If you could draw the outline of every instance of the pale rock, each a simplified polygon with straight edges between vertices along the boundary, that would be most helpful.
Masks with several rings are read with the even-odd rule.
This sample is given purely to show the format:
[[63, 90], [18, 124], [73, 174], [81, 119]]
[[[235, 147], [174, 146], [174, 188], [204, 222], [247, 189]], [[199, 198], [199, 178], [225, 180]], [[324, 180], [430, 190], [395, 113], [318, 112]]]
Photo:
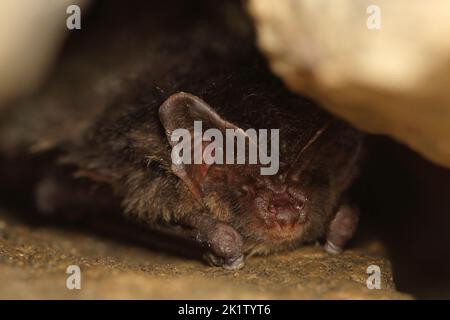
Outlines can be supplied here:
[[[450, 168], [450, 2], [446, 0], [379, 0], [375, 1], [361, 0], [250, 0], [248, 6], [256, 24], [259, 46], [268, 58], [274, 72], [281, 77], [292, 90], [312, 97], [322, 103], [324, 107], [360, 128], [373, 133], [386, 134], [408, 145], [428, 158]], [[377, 5], [380, 10], [381, 29], [369, 29], [367, 23], [373, 12], [368, 13], [369, 5]]]
[[66, 20], [69, 16], [66, 12], [68, 5], [79, 5], [83, 14], [90, 0], [1, 0], [0, 5], [0, 109], [17, 97], [36, 89], [41, 83], [55, 59], [65, 37], [69, 31], [66, 26]]

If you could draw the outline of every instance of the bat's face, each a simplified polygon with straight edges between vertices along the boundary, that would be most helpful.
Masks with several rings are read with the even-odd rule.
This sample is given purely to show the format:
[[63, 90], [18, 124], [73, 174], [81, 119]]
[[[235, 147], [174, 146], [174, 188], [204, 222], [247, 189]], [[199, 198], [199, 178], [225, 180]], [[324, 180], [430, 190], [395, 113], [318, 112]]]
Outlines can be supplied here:
[[241, 192], [240, 201], [241, 205], [247, 207], [248, 213], [255, 216], [255, 224], [259, 224], [259, 227], [267, 230], [270, 237], [276, 240], [282, 240], [297, 236], [308, 219], [307, 213], [305, 209], [308, 199], [304, 192], [294, 183], [286, 182], [282, 175], [276, 175], [275, 177], [271, 176], [263, 177], [241, 186]]
[[[349, 159], [348, 153], [343, 151], [354, 147], [347, 145], [348, 139], [341, 139], [343, 132], [338, 125], [331, 128], [326, 124], [311, 134], [313, 138], [300, 145], [289, 145], [281, 146], [278, 162], [278, 170], [269, 175], [263, 175], [261, 169], [266, 166], [259, 164], [194, 164], [172, 163], [173, 172], [184, 182], [192, 194], [216, 219], [226, 222], [236, 229], [246, 241], [248, 251], [265, 252], [288, 246], [316, 240], [324, 235], [331, 218], [342, 188], [337, 187], [343, 177], [347, 175]], [[205, 127], [214, 129], [218, 132], [224, 132], [229, 128], [239, 129], [238, 127], [224, 120], [203, 101], [194, 96], [185, 93], [172, 96], [160, 107], [160, 118], [172, 147], [172, 152], [179, 147], [173, 140], [174, 130], [182, 127], [190, 138], [196, 121], [203, 121]], [[209, 140], [199, 142], [206, 148], [210, 147]], [[294, 126], [289, 129], [296, 130], [294, 137], [302, 133]], [[225, 157], [227, 152], [223, 151]]]
[[262, 176], [256, 168], [249, 168], [249, 166], [229, 166], [225, 165], [211, 167], [204, 181], [202, 190], [204, 194], [205, 204], [211, 211], [215, 215], [231, 225], [246, 239], [250, 248], [257, 245], [262, 245], [262, 249], [256, 249], [264, 251], [315, 240], [324, 234], [332, 212], [334, 198], [329, 185], [329, 180], [325, 177], [318, 178], [322, 173], [314, 169], [310, 170], [307, 168], [297, 172], [288, 166], [283, 166], [277, 174], [270, 176]]

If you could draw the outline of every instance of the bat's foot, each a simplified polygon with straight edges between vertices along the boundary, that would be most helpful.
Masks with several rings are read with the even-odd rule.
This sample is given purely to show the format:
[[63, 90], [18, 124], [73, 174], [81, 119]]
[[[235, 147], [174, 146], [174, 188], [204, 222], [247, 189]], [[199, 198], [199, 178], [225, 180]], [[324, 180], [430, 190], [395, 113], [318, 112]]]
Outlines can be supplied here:
[[244, 265], [244, 257], [242, 251], [243, 241], [239, 233], [233, 228], [226, 223], [218, 222], [215, 226], [208, 231], [205, 242], [209, 252], [206, 257], [208, 261], [217, 266], [221, 266], [227, 270], [236, 270], [242, 268]]
[[226, 223], [215, 219], [209, 214], [198, 214], [196, 215], [187, 215], [183, 220], [183, 224], [192, 228], [193, 232], [191, 235], [194, 239], [197, 242], [206, 249], [205, 259], [211, 264], [217, 266], [222, 266], [224, 269], [231, 270], [241, 269], [244, 265], [243, 244], [243, 240], [241, 236], [233, 227]]
[[355, 207], [345, 204], [340, 206], [330, 224], [325, 245], [324, 247], [326, 251], [331, 254], [338, 254], [342, 252], [347, 242], [351, 239], [355, 232], [357, 227], [358, 222], [359, 212]]
[[244, 262], [244, 256], [242, 255], [235, 260], [225, 261], [225, 262], [222, 266], [224, 269], [229, 270], [238, 270], [244, 267], [245, 263]]
[[330, 241], [327, 241], [324, 246], [325, 251], [330, 254], [336, 255], [342, 253], [343, 249], [343, 248], [338, 246], [334, 244]]
[[229, 271], [238, 270], [244, 267], [245, 263], [244, 262], [244, 257], [243, 255], [234, 260], [230, 260], [230, 259], [226, 260], [222, 258], [216, 256], [210, 252], [209, 252], [204, 255], [205, 260], [209, 262], [209, 264], [215, 266], [219, 266]]

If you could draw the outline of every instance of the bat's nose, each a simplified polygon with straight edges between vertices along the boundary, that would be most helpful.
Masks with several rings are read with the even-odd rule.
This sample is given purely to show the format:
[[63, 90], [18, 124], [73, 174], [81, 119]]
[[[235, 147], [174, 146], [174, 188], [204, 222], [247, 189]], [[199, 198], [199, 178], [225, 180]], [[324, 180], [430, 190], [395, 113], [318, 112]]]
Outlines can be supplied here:
[[302, 210], [304, 203], [300, 201], [291, 199], [287, 194], [281, 194], [279, 195], [275, 195], [270, 202], [269, 207], [269, 211], [273, 214], [276, 221], [281, 227], [285, 227], [292, 226], [298, 223], [303, 214]]
[[289, 208], [285, 208], [281, 207], [283, 208], [278, 208], [278, 211], [276, 215], [276, 220], [279, 225], [283, 227], [293, 226], [294, 225], [298, 222], [299, 218], [299, 214], [294, 212]]

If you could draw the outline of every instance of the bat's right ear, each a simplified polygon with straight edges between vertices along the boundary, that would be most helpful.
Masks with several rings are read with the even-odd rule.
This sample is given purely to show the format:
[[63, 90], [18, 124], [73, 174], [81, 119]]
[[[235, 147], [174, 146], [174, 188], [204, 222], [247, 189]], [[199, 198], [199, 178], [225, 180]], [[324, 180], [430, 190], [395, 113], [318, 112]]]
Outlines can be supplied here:
[[[201, 121], [203, 126], [207, 128], [216, 128], [222, 131], [226, 129], [237, 129], [236, 126], [220, 117], [207, 103], [198, 97], [188, 93], [181, 92], [172, 95], [160, 106], [159, 111], [160, 120], [165, 130], [166, 137], [173, 149], [177, 148], [180, 137], [175, 133], [179, 132], [190, 133], [187, 135], [191, 141], [187, 141], [193, 148], [187, 152], [191, 153], [196, 142], [193, 138], [194, 134], [194, 121]], [[188, 187], [197, 199], [201, 202], [202, 194], [202, 184], [210, 166], [204, 163], [198, 164], [194, 164], [178, 163], [172, 159], [172, 170]], [[186, 136], [182, 136], [183, 140]]]

